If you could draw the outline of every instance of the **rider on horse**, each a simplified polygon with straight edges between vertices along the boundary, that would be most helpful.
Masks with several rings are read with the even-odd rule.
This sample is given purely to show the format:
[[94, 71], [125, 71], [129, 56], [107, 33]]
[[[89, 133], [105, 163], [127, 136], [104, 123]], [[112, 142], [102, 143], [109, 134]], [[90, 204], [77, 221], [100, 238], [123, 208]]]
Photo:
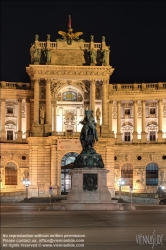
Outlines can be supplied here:
[[[86, 141], [86, 145], [92, 145], [92, 147], [96, 138], [96, 141], [98, 141], [96, 126], [97, 122], [96, 124], [94, 117], [93, 119], [93, 113], [92, 115], [93, 111], [91, 110], [86, 110], [85, 112], [85, 116], [83, 121], [79, 122], [83, 125], [82, 131], [81, 129], [80, 139], [81, 143], [85, 144], [85, 140]], [[91, 141], [89, 144], [88, 139]], [[90, 136], [89, 133], [89, 132], [91, 132]], [[91, 137], [89, 138], [87, 137]], [[89, 131], [90, 130], [92, 131]]]

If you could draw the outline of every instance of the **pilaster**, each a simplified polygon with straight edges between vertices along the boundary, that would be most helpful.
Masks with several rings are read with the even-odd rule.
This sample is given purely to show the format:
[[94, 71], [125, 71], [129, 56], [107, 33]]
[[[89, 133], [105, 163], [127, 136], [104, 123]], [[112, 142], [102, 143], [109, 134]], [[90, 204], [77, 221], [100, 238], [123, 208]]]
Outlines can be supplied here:
[[26, 137], [29, 137], [30, 129], [30, 99], [27, 98], [26, 101]]
[[135, 100], [133, 101], [134, 107], [134, 124], [133, 139], [133, 143], [137, 143], [138, 136], [137, 127], [137, 101]]
[[121, 128], [121, 101], [118, 100], [117, 103], [117, 137], [116, 135], [117, 138], [116, 143], [122, 143], [122, 140], [121, 135], [122, 137]]
[[95, 113], [95, 92], [96, 88], [95, 84], [95, 80], [91, 80], [90, 87], [90, 108], [93, 112], [94, 115]]
[[19, 98], [18, 101], [18, 127], [17, 136], [17, 140], [20, 141], [22, 140], [22, 124], [21, 109], [22, 99]]
[[51, 106], [51, 96], [50, 83], [50, 79], [46, 79], [46, 122], [45, 129], [45, 133], [47, 133], [51, 132], [52, 128], [52, 122], [51, 117], [52, 119], [51, 115], [52, 113]]
[[141, 137], [141, 141], [142, 143], [146, 143], [147, 139], [146, 138], [147, 135], [145, 129], [145, 124], [146, 126], [145, 121], [145, 117], [146, 119], [145, 115], [146, 117], [145, 110], [145, 105], [146, 101], [144, 100], [140, 101], [142, 102], [142, 128]]
[[162, 128], [162, 109], [163, 107], [162, 106], [163, 102], [162, 104], [162, 99], [159, 99], [158, 102], [158, 142], [162, 142], [162, 133], [163, 135]]
[[34, 84], [34, 124], [39, 124], [39, 80], [41, 79], [35, 79]]
[[107, 89], [108, 82], [107, 80], [103, 80], [102, 89], [102, 120], [101, 133], [102, 137], [108, 137], [110, 136], [108, 124], [108, 95], [107, 91], [108, 87]]
[[1, 133], [1, 140], [6, 140], [6, 136], [5, 125], [5, 99], [1, 99], [1, 106], [2, 104], [1, 108], [2, 106], [1, 115], [2, 128]]
[[114, 138], [114, 131], [112, 131], [112, 113], [113, 101], [109, 101], [109, 129], [111, 137]]

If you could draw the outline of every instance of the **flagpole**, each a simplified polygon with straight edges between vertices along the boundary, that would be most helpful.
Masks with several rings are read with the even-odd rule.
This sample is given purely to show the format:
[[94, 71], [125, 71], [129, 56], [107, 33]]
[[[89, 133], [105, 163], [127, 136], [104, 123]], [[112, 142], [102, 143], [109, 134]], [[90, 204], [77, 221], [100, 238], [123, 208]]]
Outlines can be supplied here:
[[71, 27], [71, 15], [69, 15], [69, 21], [68, 26], [70, 30]]

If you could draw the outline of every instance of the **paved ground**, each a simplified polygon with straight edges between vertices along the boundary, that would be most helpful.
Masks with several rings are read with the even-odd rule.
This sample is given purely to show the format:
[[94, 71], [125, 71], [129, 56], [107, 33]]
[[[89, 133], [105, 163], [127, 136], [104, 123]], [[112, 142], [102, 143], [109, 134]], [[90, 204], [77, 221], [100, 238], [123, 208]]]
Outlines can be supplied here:
[[[1, 246], [2, 250], [16, 249], [20, 250], [31, 249], [63, 249], [106, 250], [143, 250], [154, 249], [158, 250], [166, 249], [166, 205], [136, 205], [137, 211], [45, 211], [46, 204], [17, 204], [1, 204]], [[157, 243], [158, 239], [158, 245], [146, 244], [142, 239], [147, 235], [154, 235], [151, 237], [152, 243]], [[139, 244], [141, 239], [143, 244]], [[57, 245], [59, 244], [69, 244], [67, 245]], [[65, 240], [69, 242], [61, 242]], [[72, 241], [77, 240], [77, 242]]]

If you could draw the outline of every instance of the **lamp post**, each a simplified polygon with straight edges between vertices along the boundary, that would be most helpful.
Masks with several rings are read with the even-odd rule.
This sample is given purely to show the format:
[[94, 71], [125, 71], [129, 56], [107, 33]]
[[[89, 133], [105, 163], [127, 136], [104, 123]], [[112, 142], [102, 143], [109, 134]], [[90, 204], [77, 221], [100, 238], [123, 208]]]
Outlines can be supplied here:
[[120, 178], [117, 183], [119, 186], [119, 201], [121, 198], [121, 186], [124, 185], [124, 181]]
[[25, 178], [22, 183], [25, 185], [26, 189], [26, 199], [28, 199], [28, 187], [30, 184], [30, 182], [28, 178]]

